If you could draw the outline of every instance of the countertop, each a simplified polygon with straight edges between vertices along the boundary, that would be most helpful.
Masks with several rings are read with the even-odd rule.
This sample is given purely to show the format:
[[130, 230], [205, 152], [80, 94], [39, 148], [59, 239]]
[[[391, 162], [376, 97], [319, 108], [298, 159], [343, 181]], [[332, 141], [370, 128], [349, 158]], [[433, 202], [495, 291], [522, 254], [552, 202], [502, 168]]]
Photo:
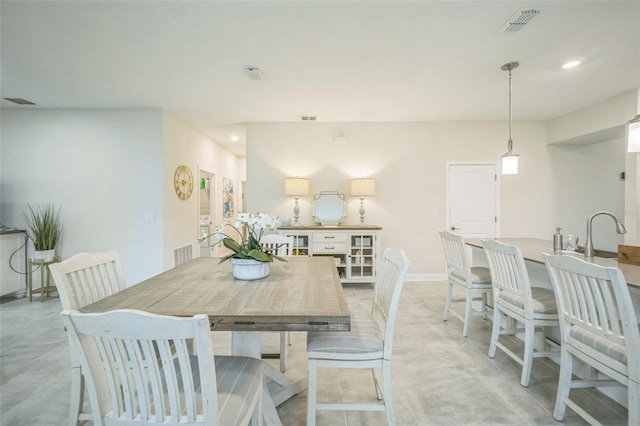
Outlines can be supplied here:
[[281, 230], [379, 230], [383, 229], [379, 226], [373, 225], [346, 225], [342, 224], [340, 225], [304, 225], [284, 226], [280, 226], [276, 229]]
[[[543, 253], [554, 254], [552, 242], [545, 240], [530, 238], [498, 238], [497, 240], [506, 244], [514, 245], [519, 247], [525, 260], [534, 262], [544, 264]], [[616, 267], [621, 270], [626, 280], [628, 285], [640, 288], [640, 266], [617, 262], [618, 259], [594, 257], [589, 261], [599, 266], [612, 267]], [[465, 242], [469, 245], [475, 247], [482, 248], [481, 239], [466, 239]], [[586, 260], [582, 254], [564, 251], [560, 254], [567, 255], [572, 255]]]
[[7, 235], [12, 234], [23, 233], [27, 232], [24, 230], [11, 228], [7, 228], [5, 229], [0, 229], [0, 235]]

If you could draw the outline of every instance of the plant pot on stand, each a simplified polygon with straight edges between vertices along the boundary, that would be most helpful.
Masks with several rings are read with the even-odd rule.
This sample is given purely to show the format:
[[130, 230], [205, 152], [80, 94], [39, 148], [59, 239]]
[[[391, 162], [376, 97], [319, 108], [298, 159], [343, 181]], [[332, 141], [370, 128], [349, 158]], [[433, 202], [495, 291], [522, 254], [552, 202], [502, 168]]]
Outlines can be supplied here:
[[55, 249], [51, 249], [47, 250], [36, 250], [34, 253], [33, 260], [46, 262], [53, 261], [55, 258]]

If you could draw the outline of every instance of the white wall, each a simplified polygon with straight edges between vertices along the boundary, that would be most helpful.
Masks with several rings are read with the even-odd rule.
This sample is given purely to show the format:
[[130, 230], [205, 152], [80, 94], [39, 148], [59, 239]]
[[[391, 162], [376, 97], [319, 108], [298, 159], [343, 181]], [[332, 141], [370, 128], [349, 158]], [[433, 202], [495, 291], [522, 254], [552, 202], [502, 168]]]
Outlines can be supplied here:
[[[163, 182], [162, 159], [162, 112], [158, 109], [122, 110], [90, 110], [2, 109], [0, 157], [0, 221], [8, 226], [24, 228], [23, 212], [27, 203], [38, 204], [49, 202], [61, 205], [64, 228], [59, 254], [64, 259], [78, 252], [116, 250], [120, 253], [128, 285], [134, 284], [161, 271], [163, 230], [162, 200]], [[156, 215], [156, 223], [144, 223], [148, 212]]]
[[[292, 216], [293, 200], [284, 195], [284, 178], [292, 176], [310, 177], [312, 194], [325, 190], [336, 190], [347, 194], [348, 216], [346, 223], [355, 224], [359, 222], [359, 200], [349, 195], [349, 180], [353, 177], [372, 177], [376, 179], [376, 196], [365, 200], [367, 223], [382, 226], [382, 246], [404, 248], [412, 262], [410, 273], [416, 275], [440, 274], [444, 272], [444, 259], [438, 234], [445, 227], [446, 184], [445, 167], [447, 161], [496, 161], [507, 149], [508, 129], [506, 123], [251, 123], [247, 125], [247, 178], [248, 182], [247, 205], [249, 211], [264, 211], [282, 216]], [[514, 148], [521, 156], [521, 174], [502, 177], [502, 236], [525, 236], [550, 239], [556, 222], [549, 197], [552, 178], [543, 123], [516, 123], [513, 128]], [[300, 198], [300, 223], [312, 224], [311, 203], [313, 196]], [[332, 137], [341, 132], [347, 137], [347, 145], [336, 145]]]
[[[578, 168], [574, 176], [584, 175], [582, 188], [576, 184], [576, 193], [584, 192], [588, 190], [593, 199], [588, 205], [595, 206], [600, 198], [611, 202], [611, 195], [606, 190], [614, 191], [616, 199], [622, 183], [624, 201], [622, 205], [609, 205], [605, 210], [614, 210], [624, 222], [627, 230], [623, 239], [625, 244], [640, 245], [640, 153], [626, 153], [626, 122], [640, 112], [640, 90], [636, 89], [618, 96], [553, 119], [547, 122], [547, 133], [548, 141], [556, 146], [564, 146], [579, 154], [569, 161]], [[614, 251], [616, 242], [621, 242], [619, 238], [610, 234], [611, 230], [598, 225], [593, 232], [606, 233], [593, 238], [604, 241]], [[612, 181], [617, 169], [617, 174], [625, 170], [626, 178], [624, 183]], [[613, 165], [610, 161], [615, 157], [615, 168], [602, 168], [606, 164]], [[570, 144], [582, 145], [588, 148], [569, 148]], [[587, 147], [587, 145], [605, 143], [602, 147]], [[602, 187], [602, 180], [610, 182], [611, 186]], [[596, 210], [584, 211], [585, 218]], [[576, 194], [569, 194], [570, 198]], [[599, 221], [608, 219], [595, 219]]]
[[[198, 167], [216, 174], [215, 197], [221, 197], [222, 177], [234, 179], [238, 209], [240, 182], [247, 179], [247, 210], [292, 216], [293, 200], [283, 194], [283, 178], [297, 175], [311, 177], [311, 191], [338, 190], [348, 195], [348, 223], [358, 223], [359, 200], [349, 196], [349, 179], [365, 175], [377, 179], [377, 195], [366, 200], [367, 222], [383, 226], [383, 246], [404, 247], [413, 262], [411, 274], [427, 276], [444, 272], [444, 261], [437, 232], [445, 227], [445, 165], [447, 161], [496, 161], [506, 149], [507, 123], [251, 123], [247, 125], [247, 159], [239, 158], [172, 114], [156, 109], [126, 110], [84, 110], [5, 109], [1, 111], [0, 178], [0, 221], [8, 226], [23, 227], [22, 211], [27, 203], [55, 202], [62, 205], [65, 228], [60, 255], [65, 258], [79, 251], [119, 250], [129, 285], [173, 266], [172, 248], [195, 242], [198, 235], [197, 195], [183, 202], [173, 192], [173, 174], [178, 164], [187, 164], [196, 175]], [[618, 150], [618, 139], [587, 147], [573, 148], [546, 145], [545, 123], [513, 123], [514, 148], [521, 156], [520, 175], [502, 177], [501, 212], [502, 237], [523, 236], [550, 239], [556, 225], [580, 236], [588, 213], [601, 207], [616, 211], [625, 207], [617, 207], [619, 156], [608, 149]], [[628, 170], [634, 181], [626, 184], [626, 215], [638, 219], [636, 190], [638, 173]], [[573, 167], [585, 173], [596, 168], [612, 186], [597, 179], [585, 186], [584, 181], [561, 174]], [[301, 198], [301, 223], [311, 223], [311, 196]], [[569, 213], [566, 204], [576, 206], [586, 200], [587, 213]], [[597, 246], [611, 236], [606, 223], [602, 225], [604, 236], [594, 235]], [[626, 154], [626, 166], [637, 167], [638, 154]], [[347, 137], [347, 145], [336, 145], [332, 139], [340, 132]], [[217, 199], [216, 224], [221, 222], [221, 203]], [[144, 221], [150, 213], [156, 216], [154, 224]]]
[[[586, 219], [593, 213], [604, 210], [610, 211], [623, 221], [625, 216], [625, 181], [620, 179], [620, 173], [625, 170], [625, 159], [626, 143], [624, 138], [586, 145], [576, 144], [555, 144], [549, 146], [549, 151], [554, 183], [552, 200], [556, 210], [557, 226], [563, 227], [563, 235], [573, 234], [579, 237], [581, 245], [586, 242]], [[614, 222], [610, 217], [598, 217], [593, 220], [592, 237], [595, 248], [617, 252], [617, 245], [623, 243], [625, 236], [617, 234]]]
[[[173, 267], [173, 248], [188, 244], [193, 244], [193, 253], [199, 253], [197, 241], [199, 233], [198, 177], [197, 172], [199, 168], [215, 174], [214, 189], [211, 196], [216, 196], [214, 216], [216, 225], [222, 223], [222, 180], [224, 176], [234, 181], [236, 190], [235, 197], [236, 214], [238, 214], [240, 181], [245, 179], [244, 170], [244, 159], [236, 157], [233, 153], [207, 137], [199, 131], [170, 113], [165, 111], [163, 115], [163, 144], [164, 148], [163, 169], [163, 180], [167, 183], [164, 187], [164, 236], [163, 243], [166, 248], [163, 252], [163, 266], [165, 270]], [[188, 200], [180, 200], [175, 193], [173, 185], [173, 180], [175, 169], [182, 164], [188, 165], [194, 175], [194, 193]]]
[[[640, 246], [640, 153], [628, 153], [626, 157], [626, 165], [627, 181], [625, 193], [626, 204], [625, 215], [625, 223], [627, 227], [627, 234], [625, 237], [625, 244]], [[636, 92], [636, 103], [635, 114], [640, 116], [640, 88]]]
[[561, 142], [578, 138], [586, 139], [593, 135], [609, 132], [616, 133], [615, 137], [623, 137], [625, 132], [624, 126], [627, 121], [633, 117], [637, 102], [636, 89], [590, 106], [583, 108], [553, 119], [547, 122], [547, 139], [549, 143]]
[[[85, 110], [3, 109], [0, 154], [0, 222], [13, 227], [24, 227], [23, 210], [28, 202], [35, 204], [52, 202], [62, 206], [64, 231], [58, 254], [64, 259], [78, 252], [116, 250], [120, 253], [127, 282], [130, 286], [173, 266], [173, 247], [193, 243], [195, 250], [198, 236], [197, 184], [193, 195], [186, 201], [180, 200], [173, 190], [173, 174], [178, 165], [185, 164], [190, 167], [196, 179], [199, 166], [216, 174], [216, 188], [221, 188], [221, 177], [230, 177], [239, 186], [240, 176], [236, 170], [245, 168], [241, 159], [178, 118], [159, 109], [121, 110]], [[222, 214], [219, 207], [215, 219], [220, 223]], [[149, 215], [153, 215], [156, 220], [148, 222]]]

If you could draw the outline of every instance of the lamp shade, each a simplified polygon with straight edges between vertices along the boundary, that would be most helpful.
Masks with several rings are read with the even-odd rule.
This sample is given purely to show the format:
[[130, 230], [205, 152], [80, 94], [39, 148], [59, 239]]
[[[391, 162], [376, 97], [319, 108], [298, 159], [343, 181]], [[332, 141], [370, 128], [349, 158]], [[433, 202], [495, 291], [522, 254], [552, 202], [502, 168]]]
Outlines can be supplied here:
[[309, 194], [309, 179], [305, 178], [300, 178], [296, 177], [294, 178], [285, 178], [285, 195], [294, 196], [305, 196]]
[[640, 114], [628, 122], [627, 128], [627, 132], [628, 152], [633, 153], [640, 152]]
[[371, 178], [359, 178], [351, 180], [351, 195], [360, 197], [365, 196], [371, 196], [375, 195], [375, 180]]

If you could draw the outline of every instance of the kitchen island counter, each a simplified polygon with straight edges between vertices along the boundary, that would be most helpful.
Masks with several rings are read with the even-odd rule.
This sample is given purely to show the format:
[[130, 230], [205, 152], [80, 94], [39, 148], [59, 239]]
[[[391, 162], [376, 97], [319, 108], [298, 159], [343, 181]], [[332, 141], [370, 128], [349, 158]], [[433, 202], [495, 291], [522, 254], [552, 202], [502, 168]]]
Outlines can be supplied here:
[[[525, 260], [544, 265], [543, 253], [554, 254], [552, 242], [547, 240], [528, 238], [498, 238], [497, 240], [506, 244], [518, 246], [520, 249]], [[616, 258], [608, 258], [594, 257], [589, 261], [600, 266], [611, 267], [616, 267], [621, 270], [626, 280], [628, 285], [640, 289], [640, 266], [623, 263], [618, 262]], [[482, 249], [481, 239], [468, 239], [464, 241], [469, 245], [473, 247]], [[582, 259], [586, 259], [582, 254], [573, 252], [562, 251], [561, 254], [575, 256]]]

